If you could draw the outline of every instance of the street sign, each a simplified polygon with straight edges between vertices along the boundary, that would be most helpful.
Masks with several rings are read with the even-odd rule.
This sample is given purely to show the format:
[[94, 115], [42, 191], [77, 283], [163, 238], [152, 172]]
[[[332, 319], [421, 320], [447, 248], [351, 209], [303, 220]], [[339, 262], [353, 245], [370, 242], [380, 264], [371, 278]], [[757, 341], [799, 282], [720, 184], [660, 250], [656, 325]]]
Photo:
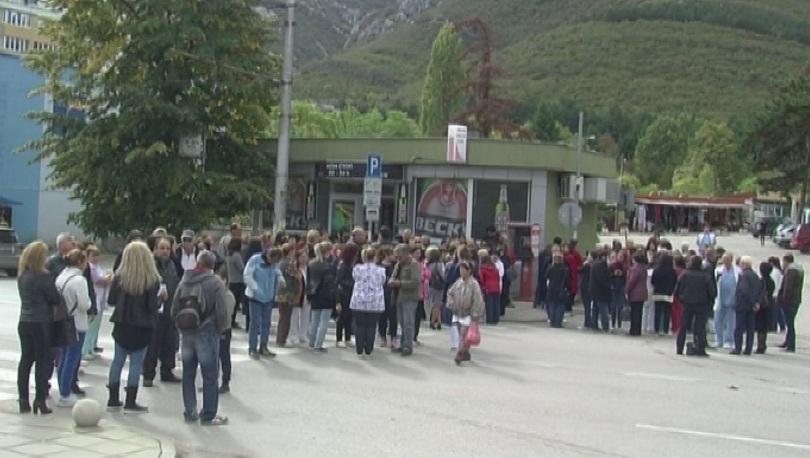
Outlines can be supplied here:
[[578, 203], [572, 202], [566, 202], [561, 205], [558, 212], [558, 216], [561, 223], [563, 225], [567, 228], [573, 230], [582, 222], [582, 210]]
[[533, 224], [531, 228], [531, 234], [530, 232], [531, 242], [531, 250], [535, 258], [539, 256], [540, 250], [540, 241], [541, 229], [539, 224]]
[[373, 209], [376, 211], [376, 217], [379, 218], [379, 208], [381, 204], [382, 190], [382, 160], [379, 155], [369, 154], [367, 158], [366, 175], [364, 182], [363, 204], [367, 209], [367, 220], [368, 218], [368, 210]]
[[366, 221], [370, 223], [379, 222], [380, 217], [379, 214], [379, 207], [366, 207]]
[[366, 177], [373, 178], [382, 178], [382, 160], [380, 155], [376, 154], [368, 154], [367, 158]]

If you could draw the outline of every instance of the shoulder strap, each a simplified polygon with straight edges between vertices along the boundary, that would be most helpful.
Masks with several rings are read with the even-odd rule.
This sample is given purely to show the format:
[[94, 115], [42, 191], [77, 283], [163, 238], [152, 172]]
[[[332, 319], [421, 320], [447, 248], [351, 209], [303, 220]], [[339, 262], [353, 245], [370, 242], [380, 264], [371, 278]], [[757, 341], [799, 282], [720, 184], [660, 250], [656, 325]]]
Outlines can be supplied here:
[[[67, 278], [61, 289], [59, 289], [59, 293], [64, 301], [64, 297], [63, 293], [67, 286], [70, 281], [74, 278], [79, 277], [83, 277], [83, 274], [75, 274]], [[78, 305], [78, 301], [75, 306], [70, 310], [69, 315], [73, 315]]]

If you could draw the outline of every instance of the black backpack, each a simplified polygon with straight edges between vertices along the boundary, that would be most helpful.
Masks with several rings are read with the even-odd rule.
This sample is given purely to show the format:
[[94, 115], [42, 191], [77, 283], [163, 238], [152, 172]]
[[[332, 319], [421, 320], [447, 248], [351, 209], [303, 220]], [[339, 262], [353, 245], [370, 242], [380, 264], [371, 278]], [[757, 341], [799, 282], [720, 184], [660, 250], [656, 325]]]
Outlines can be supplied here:
[[182, 288], [182, 294], [178, 299], [178, 311], [175, 320], [176, 327], [181, 331], [186, 332], [198, 330], [207, 317], [203, 291], [201, 283], [196, 283], [188, 287]]

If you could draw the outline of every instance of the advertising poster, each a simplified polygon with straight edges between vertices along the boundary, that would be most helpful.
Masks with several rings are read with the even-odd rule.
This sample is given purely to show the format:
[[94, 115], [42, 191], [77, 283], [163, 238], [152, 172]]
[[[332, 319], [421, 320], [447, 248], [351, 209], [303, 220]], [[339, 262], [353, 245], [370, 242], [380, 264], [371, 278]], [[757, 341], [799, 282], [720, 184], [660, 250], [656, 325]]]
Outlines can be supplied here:
[[415, 227], [416, 233], [438, 238], [446, 238], [464, 236], [466, 229], [467, 197], [466, 180], [442, 179], [418, 179], [418, 192]]
[[349, 232], [354, 228], [355, 200], [335, 200], [333, 204], [331, 220], [331, 232], [340, 234], [344, 234]]
[[[308, 220], [313, 219], [307, 217], [307, 205], [309, 188], [306, 179], [298, 177], [289, 177], [287, 192], [286, 228], [289, 230], [306, 230], [308, 227]], [[263, 214], [264, 218], [263, 224], [267, 227], [273, 226], [273, 213], [272, 205], [269, 205], [267, 209]], [[312, 198], [314, 204], [314, 186]]]

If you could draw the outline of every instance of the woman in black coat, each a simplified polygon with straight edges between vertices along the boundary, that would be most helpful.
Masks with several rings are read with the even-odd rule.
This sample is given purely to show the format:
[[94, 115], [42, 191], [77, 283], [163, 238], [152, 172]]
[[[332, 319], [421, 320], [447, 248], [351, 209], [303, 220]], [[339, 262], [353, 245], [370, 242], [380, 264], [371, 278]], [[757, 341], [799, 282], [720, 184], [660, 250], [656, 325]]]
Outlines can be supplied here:
[[653, 297], [655, 304], [655, 330], [658, 335], [668, 334], [670, 329], [671, 312], [674, 293], [677, 281], [677, 275], [675, 270], [673, 257], [669, 253], [663, 252], [659, 258], [652, 275]]
[[553, 261], [546, 273], [547, 288], [545, 301], [548, 318], [551, 327], [556, 328], [562, 328], [563, 317], [567, 301], [570, 296], [568, 288], [569, 281], [569, 271], [563, 260], [561, 252], [555, 252], [552, 257]]
[[757, 334], [757, 345], [756, 354], [765, 354], [767, 347], [767, 334], [772, 320], [773, 308], [773, 299], [775, 288], [775, 284], [771, 276], [773, 265], [768, 262], [762, 262], [759, 267], [761, 279], [763, 283], [763, 297], [760, 303], [760, 308], [755, 313], [755, 330]]
[[335, 312], [336, 324], [336, 346], [339, 348], [344, 341], [346, 346], [351, 346], [352, 327], [352, 313], [349, 307], [354, 285], [353, 270], [356, 260], [358, 252], [358, 246], [350, 241], [345, 246], [341, 253], [341, 259], [337, 269], [338, 305]]

